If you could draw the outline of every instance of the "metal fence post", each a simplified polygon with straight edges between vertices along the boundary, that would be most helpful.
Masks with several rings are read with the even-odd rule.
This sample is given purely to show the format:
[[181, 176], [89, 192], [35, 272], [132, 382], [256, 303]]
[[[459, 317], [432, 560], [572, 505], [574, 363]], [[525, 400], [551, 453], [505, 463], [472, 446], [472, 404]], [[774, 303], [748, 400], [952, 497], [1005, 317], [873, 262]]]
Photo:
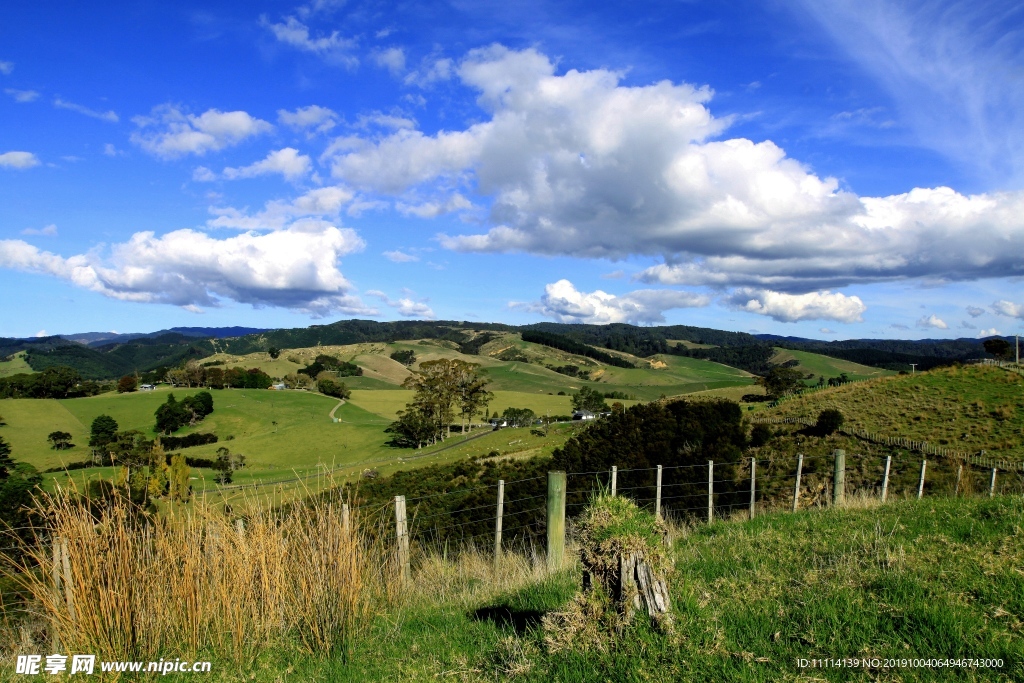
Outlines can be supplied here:
[[714, 465], [713, 461], [708, 461], [708, 465], [709, 469], [708, 474], [708, 499], [707, 520], [709, 524], [713, 522], [714, 515], [713, 504], [713, 469]]
[[749, 509], [749, 514], [751, 521], [755, 516], [756, 484], [756, 458], [751, 458], [750, 496]]
[[562, 565], [564, 553], [565, 533], [566, 487], [566, 472], [556, 471], [558, 472], [548, 472], [547, 489], [547, 562], [549, 571], [557, 569]]

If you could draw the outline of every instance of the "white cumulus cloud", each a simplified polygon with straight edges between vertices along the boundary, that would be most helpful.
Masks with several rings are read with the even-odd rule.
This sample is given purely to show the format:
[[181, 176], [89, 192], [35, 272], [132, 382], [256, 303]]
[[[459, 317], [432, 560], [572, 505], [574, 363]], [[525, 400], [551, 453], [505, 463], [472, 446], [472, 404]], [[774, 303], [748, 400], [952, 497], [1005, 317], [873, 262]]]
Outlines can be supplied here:
[[710, 89], [666, 81], [636, 86], [622, 85], [623, 73], [602, 69], [559, 73], [554, 62], [533, 48], [519, 51], [495, 46], [471, 51], [452, 71], [464, 85], [475, 90], [485, 115], [466, 127], [429, 133], [407, 128], [386, 135], [349, 136], [335, 141], [324, 156], [335, 176], [366, 192], [419, 197], [477, 194], [489, 204], [488, 229], [476, 233], [440, 236], [443, 247], [470, 252], [522, 252], [592, 258], [660, 257], [665, 261], [642, 272], [641, 280], [661, 284], [760, 288], [801, 294], [861, 283], [935, 277], [952, 281], [1019, 276], [1024, 243], [1024, 191], [1009, 191], [964, 195], [948, 187], [916, 188], [886, 197], [862, 197], [842, 188], [837, 179], [817, 175], [770, 140], [722, 139], [731, 120], [714, 117], [709, 109]]
[[56, 236], [58, 232], [57, 226], [54, 224], [50, 224], [40, 228], [27, 228], [21, 231], [21, 234], [25, 235], [42, 236]]
[[972, 306], [967, 306], [966, 311], [972, 318], [976, 318], [984, 314], [986, 312], [983, 308]]
[[250, 178], [270, 174], [280, 174], [289, 180], [296, 180], [306, 175], [311, 167], [311, 160], [309, 156], [301, 154], [294, 148], [289, 147], [270, 152], [266, 158], [247, 166], [239, 168], [225, 168], [222, 175], [227, 179]]
[[940, 329], [944, 330], [948, 329], [948, 324], [936, 315], [932, 313], [931, 315], [923, 317], [916, 322], [917, 326], [921, 328], [925, 328]]
[[822, 291], [796, 295], [762, 289], [740, 288], [730, 295], [729, 302], [735, 308], [749, 312], [767, 316], [782, 322], [794, 322], [802, 320], [832, 320], [844, 323], [861, 322], [863, 313], [868, 309], [858, 296], [848, 296], [838, 292]]
[[391, 308], [395, 309], [398, 314], [404, 317], [408, 317], [430, 319], [435, 319], [435, 315], [432, 309], [423, 301], [417, 301], [408, 296], [394, 300], [387, 296], [384, 292], [377, 290], [368, 290], [365, 295], [375, 297]]
[[40, 161], [33, 153], [22, 151], [8, 151], [10, 152], [0, 153], [0, 168], [27, 169], [39, 165]]
[[211, 207], [210, 212], [216, 217], [206, 222], [209, 228], [230, 228], [251, 231], [279, 230], [296, 218], [337, 216], [344, 205], [352, 200], [354, 194], [346, 188], [338, 186], [329, 186], [311, 190], [289, 202], [278, 200], [267, 201], [263, 210], [253, 214], [231, 207]]
[[1020, 304], [1005, 300], [1000, 300], [992, 304], [992, 308], [997, 314], [1009, 317], [1012, 317], [1024, 320], [1024, 304]]
[[707, 306], [710, 301], [708, 297], [688, 292], [672, 290], [638, 290], [619, 296], [597, 290], [588, 293], [579, 291], [569, 280], [563, 279], [545, 286], [545, 293], [538, 302], [525, 305], [513, 304], [538, 312], [559, 322], [601, 324], [626, 322], [636, 324], [664, 322], [664, 310]]
[[979, 331], [977, 337], [977, 338], [982, 339], [989, 337], [996, 336], [1000, 336], [1001, 333], [995, 328], [984, 329]]
[[163, 105], [154, 109], [151, 116], [133, 118], [139, 129], [131, 135], [131, 141], [147, 152], [163, 158], [175, 158], [190, 154], [203, 155], [210, 151], [216, 151], [239, 144], [245, 139], [272, 131], [273, 127], [270, 123], [254, 117], [243, 111], [222, 112], [216, 109], [210, 109], [199, 115], [190, 114], [173, 105]]
[[65, 257], [39, 249], [21, 240], [0, 240], [0, 267], [50, 275], [112, 298], [127, 301], [170, 304], [185, 307], [212, 307], [227, 299], [256, 307], [272, 306], [294, 309], [318, 316], [339, 312], [350, 314], [375, 314], [349, 291], [353, 288], [337, 267], [340, 257], [363, 248], [364, 244], [354, 231], [309, 218], [281, 230], [266, 234], [246, 233], [220, 240], [204, 233], [184, 228], [158, 237], [152, 232], [137, 232], [126, 242], [114, 245], [105, 259], [94, 252]]
[[306, 107], [300, 107], [294, 111], [290, 111], [282, 109], [277, 111], [279, 123], [300, 130], [308, 130], [318, 133], [326, 133], [337, 125], [338, 115], [331, 109], [317, 105], [311, 105]]
[[372, 56], [375, 63], [379, 66], [386, 69], [393, 75], [397, 76], [404, 72], [406, 63], [406, 57], [403, 49], [395, 47], [385, 49], [374, 52]]
[[385, 251], [382, 255], [389, 260], [395, 263], [401, 263], [416, 262], [421, 259], [417, 256], [405, 253], [399, 250], [393, 250], [391, 251]]
[[355, 40], [343, 38], [337, 30], [327, 35], [315, 37], [308, 26], [296, 18], [290, 16], [285, 18], [283, 22], [273, 23], [262, 17], [261, 22], [275, 37], [278, 41], [303, 51], [318, 55], [326, 61], [352, 68], [358, 65], [358, 59], [349, 53], [357, 45]]

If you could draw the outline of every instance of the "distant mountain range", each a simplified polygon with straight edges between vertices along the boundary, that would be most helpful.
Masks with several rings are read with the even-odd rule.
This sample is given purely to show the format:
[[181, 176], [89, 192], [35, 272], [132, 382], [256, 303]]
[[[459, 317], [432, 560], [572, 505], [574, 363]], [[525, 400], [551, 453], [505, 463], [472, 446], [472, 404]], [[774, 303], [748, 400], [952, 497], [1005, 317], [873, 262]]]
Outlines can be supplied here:
[[558, 335], [593, 347], [625, 352], [641, 357], [670, 352], [679, 340], [736, 350], [744, 347], [748, 352], [721, 354], [730, 358], [765, 356], [765, 347], [775, 346], [818, 353], [876, 367], [907, 370], [912, 362], [922, 369], [987, 355], [979, 339], [935, 340], [865, 340], [826, 341], [774, 335], [758, 335], [687, 326], [638, 327], [626, 324], [594, 325], [552, 323], [548, 322], [523, 326], [455, 321], [405, 321], [383, 322], [353, 319], [302, 328], [268, 330], [242, 327], [205, 328], [183, 327], [148, 333], [84, 333], [25, 339], [0, 339], [0, 359], [24, 350], [27, 362], [35, 371], [58, 365], [74, 366], [84, 378], [105, 379], [177, 365], [191, 358], [203, 358], [219, 351], [243, 355], [276, 347], [280, 349], [431, 338], [448, 340], [460, 345], [464, 353], [476, 355], [482, 343], [479, 336], [474, 340], [471, 331], [488, 333], [534, 331]]
[[176, 327], [148, 333], [93, 332], [58, 335], [60, 338], [92, 346], [106, 345], [112, 343], [121, 343], [140, 338], [151, 338], [173, 333], [179, 334], [187, 337], [208, 338], [217, 338], [240, 337], [245, 335], [257, 334], [268, 330], [261, 328], [239, 327]]

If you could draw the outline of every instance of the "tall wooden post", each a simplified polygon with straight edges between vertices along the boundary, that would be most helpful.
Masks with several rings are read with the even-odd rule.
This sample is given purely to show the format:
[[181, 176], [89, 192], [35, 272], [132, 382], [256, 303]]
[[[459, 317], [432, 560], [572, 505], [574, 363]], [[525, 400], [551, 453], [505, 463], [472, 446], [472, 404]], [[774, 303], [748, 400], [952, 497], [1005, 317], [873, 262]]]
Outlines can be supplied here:
[[613, 465], [611, 469], [611, 496], [615, 497], [617, 493], [617, 466]]
[[750, 496], [749, 507], [749, 516], [751, 520], [755, 517], [756, 484], [756, 458], [751, 458]]
[[411, 574], [409, 542], [406, 513], [406, 503], [405, 496], [400, 495], [395, 497], [396, 536], [397, 544], [396, 550], [398, 567], [403, 582], [409, 582], [411, 578]]
[[566, 487], [566, 472], [556, 471], [558, 472], [548, 472], [547, 505], [547, 562], [549, 570], [554, 570], [561, 567], [564, 554], [565, 531]]
[[713, 461], [708, 461], [709, 472], [708, 473], [708, 499], [707, 520], [709, 524], [713, 522], [714, 517], [713, 498], [714, 491], [713, 482]]
[[68, 540], [62, 537], [61, 542], [63, 581], [64, 595], [70, 619], [73, 623], [77, 621], [73, 592], [73, 587]]
[[[52, 578], [56, 604], [58, 604], [63, 600], [62, 591], [62, 571], [63, 539], [59, 536], [52, 537]], [[51, 642], [55, 652], [60, 652], [60, 644], [55, 616], [52, 632]]]
[[657, 518], [661, 519], [661, 508], [662, 486], [662, 480], [663, 470], [662, 465], [657, 465], [656, 482], [656, 507], [655, 512]]
[[892, 460], [892, 455], [887, 456], [883, 480], [881, 496], [881, 501], [885, 502], [887, 494], [887, 490], [889, 482], [891, 464]]
[[992, 467], [991, 471], [989, 491], [989, 498], [994, 497], [995, 486], [997, 469]]
[[235, 521], [235, 527], [237, 535], [240, 539], [244, 537], [244, 520], [241, 518], [237, 518]]
[[834, 464], [833, 495], [832, 500], [833, 506], [841, 506], [845, 500], [845, 451], [842, 449], [834, 449]]
[[796, 512], [798, 508], [798, 504], [800, 492], [800, 486], [802, 470], [803, 454], [798, 454], [798, 459], [795, 482], [792, 505], [792, 511]]
[[926, 471], [927, 460], [922, 460], [917, 497], [920, 500], [923, 496], [923, 491], [925, 479]]
[[504, 496], [504, 480], [499, 480], [498, 484], [497, 507], [495, 526], [494, 566], [495, 574], [499, 570], [502, 551], [502, 530], [503, 518]]
[[342, 525], [344, 534], [349, 534], [351, 530], [350, 517], [350, 512], [348, 503], [344, 503], [342, 506]]
[[962, 479], [963, 469], [963, 465], [961, 462], [958, 466], [957, 476], [955, 485], [954, 494], [955, 496], [959, 496], [959, 490]]

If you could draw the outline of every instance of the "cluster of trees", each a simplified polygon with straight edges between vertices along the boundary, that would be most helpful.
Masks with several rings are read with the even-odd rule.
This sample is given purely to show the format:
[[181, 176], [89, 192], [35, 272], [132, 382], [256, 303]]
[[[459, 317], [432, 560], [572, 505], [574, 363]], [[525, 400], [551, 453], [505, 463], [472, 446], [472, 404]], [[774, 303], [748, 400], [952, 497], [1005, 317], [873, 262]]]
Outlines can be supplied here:
[[474, 417], [482, 412], [493, 398], [493, 394], [487, 390], [487, 381], [481, 374], [478, 365], [455, 359], [440, 359], [422, 363], [418, 372], [411, 375], [402, 386], [416, 391], [413, 399], [385, 431], [393, 435], [391, 446], [421, 448], [424, 444], [434, 444], [450, 435], [451, 425], [459, 416], [465, 433], [467, 421], [471, 424]]
[[1004, 339], [998, 337], [994, 337], [984, 341], [983, 346], [986, 352], [1001, 360], [1008, 360], [1016, 357], [1016, 348]]
[[136, 391], [138, 386], [138, 381], [135, 375], [126, 375], [121, 377], [117, 384], [117, 393], [128, 393]]
[[574, 411], [588, 411], [596, 414], [611, 411], [607, 403], [606, 403], [604, 394], [590, 387], [584, 386], [577, 392], [571, 396], [572, 407]]
[[187, 448], [216, 443], [219, 441], [218, 436], [212, 433], [193, 433], [181, 437], [169, 436], [161, 436], [161, 442], [165, 449], [172, 450], [183, 448]]
[[189, 360], [182, 366], [167, 370], [164, 374], [163, 380], [168, 382], [175, 386], [191, 387], [203, 387], [212, 389], [241, 388], [266, 389], [273, 385], [274, 380], [265, 372], [257, 368], [244, 369], [239, 367], [233, 367], [225, 370], [218, 366], [224, 363], [216, 361], [202, 364], [195, 360]]
[[56, 399], [90, 396], [100, 393], [104, 388], [95, 381], [83, 381], [78, 371], [66, 366], [55, 366], [33, 374], [21, 373], [0, 379], [0, 398], [33, 398]]
[[194, 425], [213, 412], [213, 397], [208, 391], [203, 391], [179, 401], [175, 400], [173, 393], [169, 394], [166, 402], [158, 407], [155, 412], [156, 422], [156, 431], [165, 434], [171, 434], [186, 425]]
[[336, 381], [333, 377], [323, 375], [327, 373], [322, 373], [317, 379], [317, 388], [320, 393], [341, 399], [346, 400], [351, 397], [351, 392], [344, 382]]
[[561, 374], [576, 378], [589, 378], [589, 372], [586, 368], [582, 369], [578, 366], [570, 364], [562, 366], [546, 366], [548, 369]]
[[[180, 454], [168, 454], [159, 440], [149, 440], [141, 431], [135, 430], [120, 431], [116, 420], [106, 415], [101, 415], [94, 419], [90, 429], [89, 445], [93, 450], [93, 460], [95, 464], [120, 466], [120, 471], [114, 482], [114, 488], [124, 488], [132, 500], [140, 504], [146, 504], [149, 498], [167, 498], [174, 501], [185, 502], [191, 497], [190, 469], [186, 457]], [[98, 497], [112, 494], [108, 486], [98, 486], [92, 493]]]
[[416, 357], [413, 350], [399, 350], [390, 354], [390, 358], [408, 367], [412, 366], [416, 362]]
[[359, 376], [363, 374], [362, 368], [355, 364], [347, 361], [343, 361], [333, 356], [325, 354], [316, 355], [315, 361], [308, 366], [297, 371], [313, 378], [318, 378], [321, 373], [326, 372], [333, 373], [336, 377]]
[[536, 418], [534, 411], [527, 408], [518, 408], [510, 407], [505, 409], [501, 415], [501, 420], [505, 422], [508, 427], [524, 427], [532, 425]]
[[619, 357], [604, 352], [561, 335], [531, 330], [522, 331], [522, 337], [524, 341], [543, 345], [577, 355], [591, 358], [612, 366], [627, 368], [634, 368], [633, 364]]
[[245, 466], [245, 456], [237, 453], [231, 453], [228, 448], [224, 447], [217, 448], [216, 457], [213, 463], [213, 468], [215, 471], [215, 479], [217, 483], [224, 484], [231, 483], [233, 473], [237, 470]]
[[757, 375], [765, 375], [775, 366], [770, 362], [775, 352], [772, 346], [765, 344], [758, 344], [739, 346], [707, 348], [687, 348], [680, 343], [671, 348], [671, 353], [675, 355], [699, 359], [704, 359], [742, 369]]

